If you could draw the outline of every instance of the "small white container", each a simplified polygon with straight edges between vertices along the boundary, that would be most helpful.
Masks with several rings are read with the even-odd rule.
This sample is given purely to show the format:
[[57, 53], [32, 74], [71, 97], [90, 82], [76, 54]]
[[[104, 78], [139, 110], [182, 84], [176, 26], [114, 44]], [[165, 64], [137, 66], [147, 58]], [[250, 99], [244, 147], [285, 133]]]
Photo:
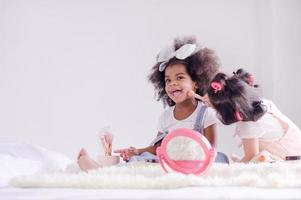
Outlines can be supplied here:
[[96, 161], [100, 166], [104, 167], [109, 166], [116, 165], [120, 163], [120, 156], [109, 156], [100, 155], [96, 156]]

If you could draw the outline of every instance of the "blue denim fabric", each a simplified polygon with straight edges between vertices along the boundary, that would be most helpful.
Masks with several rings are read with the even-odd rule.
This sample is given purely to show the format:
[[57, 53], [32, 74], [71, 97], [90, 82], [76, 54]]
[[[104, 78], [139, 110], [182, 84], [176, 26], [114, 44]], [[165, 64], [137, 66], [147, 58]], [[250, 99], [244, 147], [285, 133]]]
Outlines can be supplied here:
[[[196, 121], [194, 126], [194, 130], [198, 131], [199, 132], [203, 135], [204, 133], [204, 116], [208, 107], [204, 105], [205, 106], [202, 106], [199, 112], [198, 112]], [[229, 163], [229, 159], [228, 159], [227, 155], [221, 152], [217, 152], [216, 158], [215, 161], [217, 163]]]
[[229, 165], [229, 160], [226, 154], [225, 154], [221, 152], [217, 152], [217, 155], [215, 161], [217, 163], [228, 163]]
[[[145, 152], [140, 155], [135, 156], [131, 157], [129, 161], [127, 162], [135, 162], [139, 161], [152, 162], [154, 163], [159, 162], [157, 156], [153, 154], [148, 152]], [[217, 155], [215, 161], [217, 163], [229, 163], [229, 159], [228, 158], [225, 154], [221, 152], [217, 152]]]
[[147, 152], [143, 152], [142, 154], [136, 156], [132, 156], [128, 162], [144, 161], [147, 162], [159, 162], [157, 156], [151, 153]]

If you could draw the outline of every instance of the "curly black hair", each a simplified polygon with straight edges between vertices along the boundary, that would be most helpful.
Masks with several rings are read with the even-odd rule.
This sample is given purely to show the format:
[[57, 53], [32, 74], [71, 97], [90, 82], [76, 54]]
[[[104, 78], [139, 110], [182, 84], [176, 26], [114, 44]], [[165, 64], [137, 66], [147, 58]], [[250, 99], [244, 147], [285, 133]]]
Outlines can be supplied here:
[[[214, 75], [218, 72], [219, 66], [219, 59], [215, 54], [213, 50], [206, 48], [202, 48], [192, 55], [183, 60], [178, 59], [175, 57], [171, 58], [167, 63], [166, 66], [169, 66], [177, 64], [183, 64], [186, 68], [187, 72], [190, 76], [192, 80], [196, 82], [198, 87], [196, 93], [202, 96], [206, 93], [206, 91], [209, 86], [210, 81]], [[148, 77], [149, 81], [154, 85], [158, 101], [162, 100], [164, 105], [172, 106], [176, 104], [168, 96], [165, 90], [165, 69], [163, 72], [159, 71], [159, 67], [162, 62], [157, 62], [152, 68], [150, 75]], [[176, 50], [186, 44], [197, 44], [197, 39], [193, 36], [188, 37], [175, 38], [173, 45], [174, 49]]]
[[[266, 111], [266, 107], [262, 103], [261, 98], [255, 90], [254, 85], [250, 84], [249, 79], [246, 79], [246, 74], [250, 74], [241, 68], [235, 72], [233, 76], [228, 76], [223, 73], [219, 73], [215, 76], [211, 82], [211, 87], [209, 87], [207, 92], [212, 106], [216, 109], [218, 116], [223, 124], [229, 125], [238, 121], [256, 121], [262, 117]], [[212, 83], [217, 83], [221, 85], [220, 89], [215, 89]]]

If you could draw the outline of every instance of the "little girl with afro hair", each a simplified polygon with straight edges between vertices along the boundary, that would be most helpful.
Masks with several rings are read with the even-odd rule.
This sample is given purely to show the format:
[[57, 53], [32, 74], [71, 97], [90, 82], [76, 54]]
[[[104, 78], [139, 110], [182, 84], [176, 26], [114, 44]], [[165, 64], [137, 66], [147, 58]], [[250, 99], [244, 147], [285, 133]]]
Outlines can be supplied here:
[[[166, 47], [158, 54], [156, 63], [152, 68], [149, 76], [149, 80], [154, 86], [158, 101], [162, 101], [165, 106], [169, 106], [161, 115], [158, 123], [157, 136], [148, 147], [143, 148], [139, 148], [132, 147], [125, 149], [115, 151], [126, 161], [157, 161], [156, 152], [156, 148], [160, 145], [163, 138], [172, 131], [178, 128], [187, 128], [196, 130], [206, 137], [212, 146], [216, 146], [216, 125], [218, 121], [214, 110], [195, 98], [196, 95], [203, 96], [210, 85], [210, 81], [219, 69], [218, 59], [213, 50], [201, 46], [197, 42], [195, 37], [175, 38], [173, 45]], [[228, 162], [228, 158], [225, 154], [218, 152], [215, 162]], [[189, 95], [191, 92], [195, 95]]]
[[[165, 136], [172, 131], [178, 128], [187, 128], [196, 130], [206, 137], [212, 146], [216, 146], [216, 125], [218, 122], [215, 111], [212, 108], [208, 107], [202, 102], [196, 99], [196, 95], [203, 96], [210, 85], [211, 78], [218, 72], [219, 68], [218, 60], [213, 51], [207, 48], [203, 48], [199, 45], [194, 37], [175, 38], [173, 45], [166, 47], [158, 54], [156, 63], [152, 68], [149, 76], [149, 80], [154, 86], [157, 96], [157, 100], [162, 100], [163, 104], [170, 106], [161, 114], [158, 125], [157, 136], [150, 145], [144, 148], [139, 148], [131, 147], [113, 151], [120, 154], [124, 161], [129, 162], [137, 161], [158, 162], [156, 154], [156, 150]], [[93, 161], [83, 149], [79, 154], [78, 161], [80, 168], [86, 171], [100, 167], [94, 160]], [[229, 161], [225, 154], [218, 152], [215, 162], [219, 162], [228, 163]], [[192, 92], [194, 95], [190, 95]]]

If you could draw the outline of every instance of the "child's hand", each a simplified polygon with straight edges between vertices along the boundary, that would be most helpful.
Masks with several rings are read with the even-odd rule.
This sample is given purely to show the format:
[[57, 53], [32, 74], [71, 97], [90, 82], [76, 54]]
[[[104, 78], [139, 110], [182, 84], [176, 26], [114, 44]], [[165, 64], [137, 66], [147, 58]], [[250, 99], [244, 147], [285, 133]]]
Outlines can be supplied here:
[[124, 161], [127, 161], [125, 162], [129, 161], [129, 160], [132, 156], [139, 155], [139, 153], [138, 149], [137, 149], [134, 147], [128, 147], [130, 148], [122, 149], [114, 150], [114, 153], [119, 153], [120, 155], [120, 157], [122, 157]]
[[202, 102], [203, 100], [204, 104], [210, 107], [212, 107], [212, 105], [209, 98], [207, 93], [202, 97]]

